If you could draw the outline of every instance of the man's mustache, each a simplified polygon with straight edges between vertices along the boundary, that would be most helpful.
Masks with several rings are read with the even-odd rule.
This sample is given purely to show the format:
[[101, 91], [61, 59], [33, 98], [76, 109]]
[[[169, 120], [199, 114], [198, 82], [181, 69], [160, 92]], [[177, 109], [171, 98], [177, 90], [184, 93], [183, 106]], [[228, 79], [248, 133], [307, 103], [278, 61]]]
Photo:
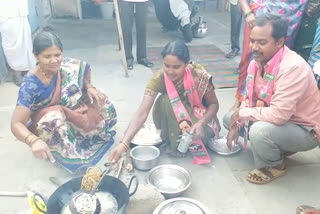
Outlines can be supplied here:
[[252, 54], [254, 55], [258, 55], [259, 57], [259, 55], [263, 56], [263, 53], [258, 51], [253, 51]]

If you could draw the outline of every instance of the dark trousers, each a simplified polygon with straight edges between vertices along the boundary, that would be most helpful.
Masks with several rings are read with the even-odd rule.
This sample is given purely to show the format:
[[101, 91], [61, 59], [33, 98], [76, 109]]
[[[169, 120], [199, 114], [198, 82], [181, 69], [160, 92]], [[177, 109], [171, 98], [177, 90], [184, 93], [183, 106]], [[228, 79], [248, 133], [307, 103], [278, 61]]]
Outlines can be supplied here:
[[231, 25], [231, 49], [233, 50], [235, 49], [240, 50], [239, 42], [240, 30], [241, 30], [242, 14], [238, 6], [236, 5], [231, 4]]
[[[122, 30], [124, 43], [125, 53], [127, 59], [133, 59], [132, 50], [132, 32], [133, 22], [135, 19], [136, 28], [137, 50], [137, 59], [138, 61], [146, 57], [146, 29], [147, 7], [147, 2], [137, 2], [139, 3], [123, 1], [119, 1]], [[135, 6], [135, 11], [133, 10]]]

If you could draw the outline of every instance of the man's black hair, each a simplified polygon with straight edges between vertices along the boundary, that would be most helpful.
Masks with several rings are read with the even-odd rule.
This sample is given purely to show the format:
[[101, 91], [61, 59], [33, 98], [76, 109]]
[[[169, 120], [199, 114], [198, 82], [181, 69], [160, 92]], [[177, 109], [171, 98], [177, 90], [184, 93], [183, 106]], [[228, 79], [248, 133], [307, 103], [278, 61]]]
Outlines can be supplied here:
[[287, 33], [288, 29], [288, 21], [284, 18], [283, 17], [271, 14], [264, 14], [257, 16], [255, 22], [255, 26], [259, 26], [262, 27], [269, 23], [271, 24], [273, 29], [272, 32], [272, 37], [277, 41], [282, 38], [286, 38]]

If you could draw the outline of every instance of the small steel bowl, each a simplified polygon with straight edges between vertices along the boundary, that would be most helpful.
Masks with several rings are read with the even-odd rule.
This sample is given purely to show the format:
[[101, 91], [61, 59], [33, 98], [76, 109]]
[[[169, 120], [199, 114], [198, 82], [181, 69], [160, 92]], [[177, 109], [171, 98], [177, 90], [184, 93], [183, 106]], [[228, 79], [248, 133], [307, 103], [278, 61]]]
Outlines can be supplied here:
[[157, 190], [163, 194], [166, 199], [171, 198], [179, 196], [190, 187], [191, 183], [191, 177], [187, 170], [179, 166], [175, 165], [160, 165], [150, 170], [150, 171], [147, 176], [147, 183], [148, 183], [156, 187]]
[[132, 148], [130, 152], [130, 156], [132, 157], [132, 160], [134, 167], [140, 170], [149, 170], [155, 166], [157, 165], [158, 159], [160, 155], [160, 151], [157, 147], [153, 146], [137, 146], [133, 148]]

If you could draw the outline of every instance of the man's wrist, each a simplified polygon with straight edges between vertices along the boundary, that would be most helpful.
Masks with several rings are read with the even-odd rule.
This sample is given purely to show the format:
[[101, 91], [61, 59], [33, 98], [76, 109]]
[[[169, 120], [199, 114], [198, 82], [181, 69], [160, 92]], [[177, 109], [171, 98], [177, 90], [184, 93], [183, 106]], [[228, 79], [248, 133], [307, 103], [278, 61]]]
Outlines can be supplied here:
[[231, 126], [235, 126], [237, 122], [240, 118], [239, 117], [239, 110], [241, 109], [238, 109], [232, 114], [230, 124]]
[[240, 109], [239, 108], [238, 116], [239, 114], [239, 119], [242, 120], [246, 118], [247, 116], [245, 113], [248, 108], [249, 107], [245, 107]]

